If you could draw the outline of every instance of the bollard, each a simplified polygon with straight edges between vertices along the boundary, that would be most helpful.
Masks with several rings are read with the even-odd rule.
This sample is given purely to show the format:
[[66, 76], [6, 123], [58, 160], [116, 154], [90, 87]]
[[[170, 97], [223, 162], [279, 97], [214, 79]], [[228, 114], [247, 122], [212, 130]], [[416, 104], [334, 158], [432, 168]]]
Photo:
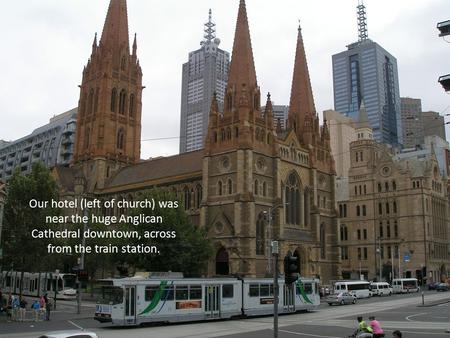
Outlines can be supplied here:
[[422, 306], [424, 306], [424, 302], [425, 304], [424, 299], [424, 293], [422, 290], [421, 294], [422, 298]]

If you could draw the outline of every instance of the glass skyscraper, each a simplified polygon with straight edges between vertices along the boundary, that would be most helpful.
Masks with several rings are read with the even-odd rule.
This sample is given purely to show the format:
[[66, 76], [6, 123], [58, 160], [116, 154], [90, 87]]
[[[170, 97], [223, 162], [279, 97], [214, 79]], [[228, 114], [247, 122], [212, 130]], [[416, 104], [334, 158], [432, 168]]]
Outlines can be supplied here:
[[220, 41], [215, 34], [215, 25], [211, 20], [211, 10], [209, 16], [209, 20], [205, 25], [204, 34], [204, 39], [201, 43], [201, 48], [193, 52], [189, 53], [189, 61], [183, 65], [181, 105], [180, 140], [180, 153], [194, 151], [203, 148], [208, 122], [209, 113], [212, 99], [215, 91], [220, 108], [223, 105], [225, 88], [227, 83], [230, 59], [230, 54], [218, 48]]
[[365, 105], [374, 137], [377, 141], [397, 146], [402, 145], [401, 113], [397, 62], [396, 58], [375, 42], [369, 39], [365, 39], [348, 46], [348, 50], [332, 56], [333, 70], [334, 98], [335, 110], [340, 112], [351, 118], [357, 119], [358, 113], [363, 100]]

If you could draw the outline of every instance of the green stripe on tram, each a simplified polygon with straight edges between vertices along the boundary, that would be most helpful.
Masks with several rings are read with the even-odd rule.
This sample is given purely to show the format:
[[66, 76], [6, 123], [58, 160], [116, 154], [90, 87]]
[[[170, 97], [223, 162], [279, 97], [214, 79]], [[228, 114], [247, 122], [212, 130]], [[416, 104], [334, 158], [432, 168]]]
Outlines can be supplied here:
[[306, 303], [313, 304], [313, 303], [309, 298], [306, 293], [304, 289], [303, 284], [300, 279], [296, 283], [297, 289], [298, 289], [300, 294], [303, 298]]
[[161, 297], [167, 285], [167, 281], [161, 281], [159, 288], [152, 299], [151, 303], [140, 313], [138, 314], [141, 315], [147, 314], [151, 311], [154, 310], [159, 303], [161, 299]]

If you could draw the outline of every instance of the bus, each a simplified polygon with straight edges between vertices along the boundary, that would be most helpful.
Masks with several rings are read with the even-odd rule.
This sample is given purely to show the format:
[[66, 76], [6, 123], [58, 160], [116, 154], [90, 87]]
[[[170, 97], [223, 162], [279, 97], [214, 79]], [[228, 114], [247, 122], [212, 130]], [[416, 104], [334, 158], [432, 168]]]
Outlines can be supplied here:
[[76, 279], [76, 275], [69, 273], [47, 272], [32, 273], [28, 272], [14, 271], [4, 271], [1, 273], [0, 284], [0, 288], [4, 294], [12, 293], [13, 294], [19, 294], [22, 286], [22, 295], [27, 296], [33, 296], [38, 297], [42, 296], [46, 293], [53, 297], [56, 290], [56, 299], [75, 299], [77, 292], [75, 288]]
[[402, 293], [419, 292], [420, 289], [418, 285], [418, 279], [416, 278], [400, 278], [398, 279], [393, 279], [392, 284], [393, 292], [396, 293]]
[[343, 281], [335, 282], [334, 287], [334, 293], [347, 292], [357, 297], [358, 298], [366, 298], [370, 297], [370, 283], [367, 281], [354, 280], [350, 280], [348, 281]]
[[[100, 322], [121, 326], [131, 326], [154, 322], [167, 323], [221, 319], [246, 316], [267, 315], [273, 314], [274, 300], [273, 279], [263, 278], [162, 278], [144, 278], [140, 277], [102, 280], [98, 291], [100, 298], [97, 303], [94, 318]], [[316, 309], [320, 304], [320, 299], [318, 290], [319, 280], [314, 278], [301, 278], [292, 285], [285, 285], [284, 279], [279, 278], [279, 313], [293, 313], [299, 311], [307, 311]]]

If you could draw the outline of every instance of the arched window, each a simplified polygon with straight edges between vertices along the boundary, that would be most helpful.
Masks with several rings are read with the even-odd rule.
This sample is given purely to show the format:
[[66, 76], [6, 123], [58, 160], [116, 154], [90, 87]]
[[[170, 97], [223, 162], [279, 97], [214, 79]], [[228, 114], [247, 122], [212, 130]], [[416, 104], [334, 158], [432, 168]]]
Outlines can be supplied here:
[[235, 127], [235, 137], [238, 138], [239, 134], [239, 128], [237, 127]]
[[111, 112], [116, 112], [116, 108], [117, 94], [117, 89], [115, 88], [113, 88], [111, 94], [111, 99], [110, 108]]
[[231, 129], [229, 126], [227, 129], [227, 134], [226, 132], [227, 136], [227, 140], [231, 140]]
[[202, 189], [201, 185], [197, 185], [196, 187], [195, 198], [195, 203], [197, 208], [199, 208], [201, 204], [202, 198]]
[[85, 132], [84, 147], [85, 149], [89, 148], [90, 142], [90, 129], [88, 128], [86, 128]]
[[366, 205], [363, 205], [362, 208], [362, 215], [365, 216], [366, 216]]
[[218, 195], [222, 195], [223, 193], [223, 185], [222, 181], [219, 181], [218, 184]]
[[125, 137], [123, 128], [120, 128], [117, 134], [117, 148], [121, 150], [124, 150], [124, 142]]
[[259, 193], [259, 181], [257, 180], [255, 180], [254, 187], [254, 195], [258, 195]]
[[360, 207], [358, 204], [356, 207], [356, 215], [359, 216], [360, 216]]
[[94, 89], [91, 89], [89, 93], [88, 104], [88, 109], [87, 114], [89, 115], [93, 113], [94, 105]]
[[190, 208], [190, 192], [188, 188], [186, 186], [183, 190], [183, 195], [184, 199], [183, 200], [184, 206], [184, 210], [189, 210]]
[[264, 214], [262, 213], [261, 212], [258, 216], [256, 227], [256, 254], [259, 255], [264, 255], [265, 253], [265, 225]]
[[232, 180], [230, 179], [228, 179], [227, 182], [227, 186], [228, 194], [232, 194], [233, 192]]
[[396, 213], [397, 213], [397, 205], [395, 200], [393, 203], [393, 212]]
[[97, 113], [98, 109], [99, 93], [99, 88], [97, 87], [96, 89], [94, 101], [94, 110], [93, 108], [94, 114]]
[[119, 114], [125, 115], [126, 109], [126, 92], [124, 89], [120, 92], [119, 101]]
[[300, 186], [299, 181], [296, 175], [293, 173], [290, 174], [286, 183], [285, 191], [285, 195], [286, 209], [285, 207], [286, 215], [286, 223], [289, 224], [296, 224], [296, 225], [300, 224], [302, 217], [300, 207], [301, 203], [300, 190]]
[[263, 196], [267, 196], [267, 183], [265, 182], [263, 182]]
[[320, 246], [321, 258], [324, 259], [326, 258], [326, 249], [325, 251], [326, 245], [325, 227], [326, 226], [322, 223], [320, 226]]
[[131, 93], [129, 101], [129, 116], [132, 118], [134, 118], [135, 112], [135, 95]]

